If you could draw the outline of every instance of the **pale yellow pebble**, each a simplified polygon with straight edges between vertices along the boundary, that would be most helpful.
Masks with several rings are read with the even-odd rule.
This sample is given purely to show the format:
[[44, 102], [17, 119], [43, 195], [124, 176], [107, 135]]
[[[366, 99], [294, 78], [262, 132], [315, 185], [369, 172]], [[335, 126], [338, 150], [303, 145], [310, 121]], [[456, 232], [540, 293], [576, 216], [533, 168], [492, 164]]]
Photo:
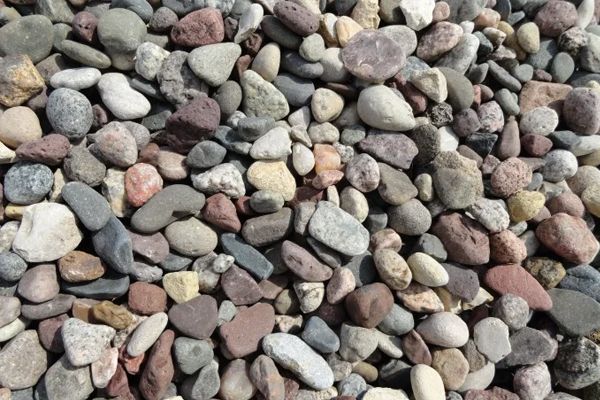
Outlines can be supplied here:
[[11, 203], [10, 203], [5, 206], [4, 211], [5, 216], [9, 219], [17, 220], [21, 220], [25, 209], [28, 206], [24, 205], [19, 205]]
[[281, 194], [286, 201], [290, 201], [294, 197], [296, 189], [296, 184], [295, 179], [287, 167], [286, 163], [282, 161], [256, 161], [247, 169], [247, 178], [250, 184], [258, 190], [269, 190]]
[[358, 0], [351, 14], [351, 18], [357, 22], [361, 26], [366, 29], [378, 29], [380, 21], [379, 12], [379, 4], [378, 0]]
[[518, 43], [522, 49], [528, 53], [537, 53], [540, 49], [540, 34], [538, 26], [534, 22], [530, 22], [524, 24], [519, 27], [516, 33]]
[[507, 202], [510, 218], [515, 222], [528, 221], [536, 216], [545, 204], [545, 197], [541, 192], [524, 191], [520, 191], [509, 198]]
[[590, 186], [583, 191], [581, 195], [581, 199], [583, 202], [587, 210], [596, 217], [600, 217], [600, 187], [599, 183], [594, 185]]
[[199, 281], [198, 274], [194, 271], [181, 271], [177, 272], [169, 273], [163, 276], [162, 282], [164, 290], [167, 292], [168, 296], [172, 298], [176, 303], [180, 304], [190, 300], [198, 296], [199, 294]]
[[336, 22], [335, 27], [337, 35], [338, 41], [341, 47], [345, 47], [350, 39], [357, 33], [364, 29], [363, 27], [350, 17], [346, 16], [340, 16]]

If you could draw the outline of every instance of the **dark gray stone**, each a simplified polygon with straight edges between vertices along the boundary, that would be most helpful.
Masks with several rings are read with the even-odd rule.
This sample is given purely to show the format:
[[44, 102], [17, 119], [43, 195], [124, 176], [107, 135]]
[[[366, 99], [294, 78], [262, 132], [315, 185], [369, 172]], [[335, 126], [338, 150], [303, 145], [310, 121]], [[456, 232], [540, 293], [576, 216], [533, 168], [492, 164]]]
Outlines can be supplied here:
[[92, 235], [92, 240], [96, 254], [116, 272], [127, 274], [131, 271], [133, 260], [133, 254], [131, 238], [121, 221], [116, 216], [111, 216], [108, 222], [104, 227]]
[[340, 344], [340, 340], [333, 330], [327, 325], [327, 323], [317, 316], [312, 316], [307, 321], [301, 334], [301, 338], [309, 345], [318, 351], [326, 354], [338, 351]]
[[548, 291], [553, 305], [552, 309], [547, 313], [563, 332], [570, 336], [584, 336], [599, 328], [600, 328], [600, 304], [592, 298], [578, 291], [573, 290], [552, 288]]
[[213, 141], [203, 141], [195, 145], [188, 154], [186, 160], [187, 165], [193, 168], [210, 168], [221, 163], [225, 157], [227, 151], [224, 147]]
[[371, 252], [365, 252], [365, 253], [354, 257], [350, 259], [350, 260], [344, 267], [349, 268], [355, 277], [356, 287], [361, 287], [368, 284], [375, 282], [378, 278]]
[[84, 147], [76, 146], [77, 147], [72, 147], [64, 161], [63, 165], [65, 173], [68, 179], [72, 181], [79, 181], [93, 187], [101, 184], [106, 174], [106, 166], [101, 162]]
[[97, 300], [112, 299], [124, 295], [128, 290], [130, 282], [129, 276], [115, 273], [111, 273], [90, 282], [82, 284], [70, 283], [63, 281], [61, 286], [62, 290], [78, 297], [97, 299]]
[[61, 192], [62, 197], [86, 228], [92, 231], [97, 231], [106, 225], [113, 214], [109, 205], [104, 197], [84, 183], [78, 182], [69, 182], [63, 188]]
[[72, 304], [76, 297], [72, 295], [68, 294], [59, 293], [54, 299], [40, 304], [23, 304], [21, 308], [21, 316], [30, 320], [41, 320], [50, 318], [67, 312], [71, 310]]
[[143, 206], [135, 212], [131, 219], [131, 226], [138, 231], [144, 233], [154, 233], [180, 218], [195, 214], [201, 210], [205, 202], [205, 196], [191, 187], [186, 185], [178, 184], [168, 186], [156, 194]]
[[266, 279], [273, 273], [273, 265], [256, 249], [248, 244], [239, 236], [233, 233], [225, 233], [220, 236], [220, 241], [224, 251], [228, 254], [234, 257], [237, 264], [246, 270], [259, 280]]
[[315, 89], [314, 83], [310, 80], [301, 78], [290, 74], [282, 73], [275, 78], [273, 84], [285, 97], [290, 106], [299, 107], [309, 104]]

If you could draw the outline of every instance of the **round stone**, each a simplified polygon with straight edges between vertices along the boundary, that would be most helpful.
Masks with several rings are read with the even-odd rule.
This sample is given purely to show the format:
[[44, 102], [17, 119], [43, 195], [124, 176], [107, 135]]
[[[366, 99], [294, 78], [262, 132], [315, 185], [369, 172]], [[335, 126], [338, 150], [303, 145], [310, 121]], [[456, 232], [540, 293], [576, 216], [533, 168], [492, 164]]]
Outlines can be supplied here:
[[32, 142], [42, 137], [42, 130], [39, 119], [34, 111], [28, 107], [18, 106], [5, 110], [0, 116], [0, 141], [5, 145], [11, 148], [16, 148], [23, 144]]
[[50, 94], [46, 107], [46, 115], [54, 130], [70, 139], [79, 139], [89, 132], [93, 122], [93, 114], [92, 107], [88, 99], [82, 94], [74, 90], [66, 88], [59, 88]]
[[458, 316], [449, 312], [439, 312], [431, 315], [419, 324], [416, 329], [426, 342], [435, 345], [445, 347], [461, 347], [466, 343], [469, 337], [469, 330], [465, 322]]
[[39, 202], [50, 192], [54, 180], [52, 172], [49, 168], [42, 164], [26, 162], [22, 162], [14, 165], [9, 169], [4, 178], [4, 195], [8, 201], [18, 204], [27, 205]]

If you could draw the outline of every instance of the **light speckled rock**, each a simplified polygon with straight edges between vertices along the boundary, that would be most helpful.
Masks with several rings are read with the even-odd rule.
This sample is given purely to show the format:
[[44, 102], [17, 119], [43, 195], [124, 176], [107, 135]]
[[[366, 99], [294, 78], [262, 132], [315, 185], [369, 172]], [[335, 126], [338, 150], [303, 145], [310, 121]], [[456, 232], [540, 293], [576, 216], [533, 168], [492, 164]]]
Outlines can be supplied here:
[[283, 367], [293, 372], [298, 378], [311, 387], [318, 390], [326, 389], [333, 385], [334, 379], [333, 372], [325, 360], [311, 349], [307, 344], [298, 337], [290, 334], [282, 333], [273, 333], [264, 337], [262, 343], [262, 347], [265, 354], [272, 358]]
[[97, 86], [103, 102], [110, 111], [118, 118], [126, 120], [136, 119], [146, 116], [150, 110], [151, 105], [145, 96], [131, 88], [125, 75], [118, 73], [109, 73], [102, 75]]
[[330, 202], [319, 202], [316, 210], [313, 214], [309, 222], [308, 229], [311, 236], [330, 247], [344, 254], [351, 256], [359, 255], [363, 253], [367, 250], [369, 243], [369, 233], [360, 223], [350, 215]]
[[13, 250], [27, 262], [43, 262], [57, 260], [76, 248], [84, 236], [77, 226], [75, 216], [66, 206], [55, 203], [39, 203], [27, 207], [24, 212], [20, 226], [12, 245]]
[[70, 318], [64, 322], [61, 328], [61, 336], [66, 355], [71, 365], [78, 367], [88, 365], [99, 360], [103, 352], [108, 346], [115, 335], [115, 329], [106, 325], [90, 324], [79, 319], [75, 318]]

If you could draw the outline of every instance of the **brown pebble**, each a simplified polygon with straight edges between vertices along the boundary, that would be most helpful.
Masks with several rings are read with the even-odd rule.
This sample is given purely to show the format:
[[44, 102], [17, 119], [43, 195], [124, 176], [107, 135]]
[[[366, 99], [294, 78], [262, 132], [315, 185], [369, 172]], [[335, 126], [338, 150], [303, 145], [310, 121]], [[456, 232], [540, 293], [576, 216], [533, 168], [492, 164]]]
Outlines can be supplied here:
[[223, 341], [224, 349], [234, 358], [241, 358], [251, 354], [257, 351], [259, 347], [259, 343], [263, 337], [272, 332], [275, 322], [275, 316], [273, 306], [263, 303], [259, 303], [240, 311], [239, 311], [232, 321], [223, 324], [220, 329], [220, 335]]
[[394, 303], [394, 299], [392, 293], [385, 284], [378, 282], [363, 286], [355, 290], [346, 297], [345, 304], [347, 310], [350, 317], [357, 325], [368, 328], [374, 328], [384, 319], [391, 310]]
[[58, 266], [61, 277], [65, 281], [74, 283], [94, 280], [104, 275], [106, 271], [106, 267], [102, 262], [100, 258], [84, 252], [82, 251], [75, 250], [70, 252], [58, 260]]

